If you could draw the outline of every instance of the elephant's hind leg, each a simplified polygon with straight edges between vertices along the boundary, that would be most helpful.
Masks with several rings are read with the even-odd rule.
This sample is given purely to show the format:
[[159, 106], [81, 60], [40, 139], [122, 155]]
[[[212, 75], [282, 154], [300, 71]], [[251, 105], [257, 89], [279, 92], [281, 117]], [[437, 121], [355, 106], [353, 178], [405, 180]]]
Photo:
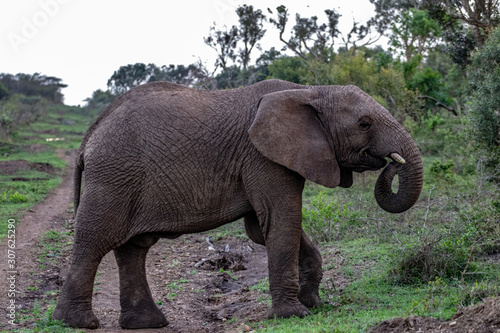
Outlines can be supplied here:
[[54, 319], [63, 321], [67, 324], [72, 327], [86, 328], [95, 329], [99, 327], [99, 321], [92, 311], [92, 296], [95, 276], [100, 262], [106, 253], [110, 251], [111, 247], [98, 238], [99, 232], [86, 232], [85, 230], [77, 228], [75, 235], [75, 241], [72, 256], [72, 261], [71, 266], [65, 281], [56, 307], [52, 315]]
[[119, 267], [120, 285], [120, 301], [121, 307], [120, 326], [127, 329], [150, 328], [156, 328], [166, 326], [168, 322], [164, 315], [154, 302], [146, 279], [145, 262], [147, 253], [150, 247], [157, 242], [158, 237], [150, 235], [140, 235], [133, 238], [120, 247], [114, 250], [114, 253]]

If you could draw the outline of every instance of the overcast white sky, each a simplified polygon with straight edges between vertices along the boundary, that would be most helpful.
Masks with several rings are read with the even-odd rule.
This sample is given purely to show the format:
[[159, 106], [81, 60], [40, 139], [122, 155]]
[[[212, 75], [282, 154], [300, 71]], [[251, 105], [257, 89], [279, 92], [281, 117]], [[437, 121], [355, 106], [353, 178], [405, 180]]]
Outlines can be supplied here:
[[[138, 62], [151, 63], [158, 65], [181, 64], [188, 65], [200, 59], [213, 69], [216, 52], [204, 44], [203, 37], [207, 36], [211, 25], [215, 22], [220, 26], [237, 24], [236, 7], [246, 3], [260, 9], [268, 16], [267, 7], [273, 9], [284, 3], [289, 9], [291, 23], [295, 22], [295, 12], [304, 17], [316, 16], [325, 21], [324, 10], [334, 8], [342, 14], [340, 25], [342, 31], [347, 32], [351, 28], [353, 17], [364, 24], [373, 14], [373, 5], [367, 0], [314, 0], [289, 1], [277, 0], [162, 0], [121, 1], [114, 0], [0, 0], [0, 72], [16, 74], [21, 72], [31, 74], [36, 72], [61, 78], [69, 86], [63, 90], [66, 104], [73, 105], [84, 104], [83, 100], [91, 95], [98, 88], [105, 90], [108, 78], [121, 66]], [[269, 26], [263, 44], [264, 49], [282, 47], [277, 30]]]

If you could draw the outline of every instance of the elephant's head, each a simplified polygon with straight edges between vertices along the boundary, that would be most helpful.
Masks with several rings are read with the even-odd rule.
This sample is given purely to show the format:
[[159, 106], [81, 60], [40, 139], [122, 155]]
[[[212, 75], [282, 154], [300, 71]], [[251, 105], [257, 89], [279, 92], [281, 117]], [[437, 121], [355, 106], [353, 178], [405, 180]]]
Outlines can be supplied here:
[[[368, 170], [377, 170], [385, 166], [387, 157], [393, 158], [380, 175], [375, 186], [375, 197], [380, 206], [388, 212], [399, 213], [409, 209], [417, 200], [421, 191], [423, 180], [423, 169], [419, 150], [410, 136], [388, 111], [368, 95], [355, 86], [325, 86], [306, 89], [286, 90], [267, 94], [260, 101], [255, 119], [249, 130], [250, 139], [258, 150], [269, 159], [299, 173], [307, 179], [328, 187], [350, 187], [352, 183], [352, 172], [362, 172]], [[396, 194], [392, 190], [392, 180], [397, 173], [399, 178], [399, 188]]]

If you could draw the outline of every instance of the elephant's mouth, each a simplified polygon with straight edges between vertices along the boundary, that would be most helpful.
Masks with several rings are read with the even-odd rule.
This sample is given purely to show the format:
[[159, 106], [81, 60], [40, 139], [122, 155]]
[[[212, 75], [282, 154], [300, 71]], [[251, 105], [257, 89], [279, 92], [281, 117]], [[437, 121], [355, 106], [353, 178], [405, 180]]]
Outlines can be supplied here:
[[376, 156], [367, 151], [363, 151], [360, 155], [359, 160], [356, 164], [351, 167], [347, 167], [355, 172], [361, 173], [365, 171], [375, 171], [380, 169], [386, 166], [387, 162], [386, 158]]

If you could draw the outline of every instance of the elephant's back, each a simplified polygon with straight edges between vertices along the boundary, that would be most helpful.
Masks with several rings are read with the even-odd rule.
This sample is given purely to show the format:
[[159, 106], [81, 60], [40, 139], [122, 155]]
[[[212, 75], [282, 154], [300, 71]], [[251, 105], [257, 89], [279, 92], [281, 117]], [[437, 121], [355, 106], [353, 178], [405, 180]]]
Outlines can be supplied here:
[[[158, 164], [167, 172], [167, 168], [180, 167], [182, 163], [192, 166], [209, 159], [214, 150], [231, 149], [232, 142], [240, 142], [249, 126], [250, 116], [244, 110], [244, 103], [225, 91], [202, 91], [166, 82], [157, 82], [140, 86], [131, 90], [117, 99], [94, 124], [89, 130], [82, 144], [81, 151], [85, 164], [85, 169], [94, 164], [110, 163], [117, 166], [135, 164], [149, 165]], [[238, 113], [227, 107], [221, 107], [222, 104], [231, 104]], [[246, 119], [242, 119], [241, 115], [246, 115]], [[241, 102], [241, 108], [236, 104]]]
[[174, 93], [189, 90], [192, 88], [164, 81], [159, 81], [138, 86], [117, 97], [99, 116], [90, 127], [87, 131], [82, 141], [82, 146], [83, 148], [88, 140], [96, 130], [102, 126], [103, 121], [113, 116], [118, 112], [122, 112], [127, 110], [127, 106], [133, 105], [151, 94], [164, 93], [162, 94]]

